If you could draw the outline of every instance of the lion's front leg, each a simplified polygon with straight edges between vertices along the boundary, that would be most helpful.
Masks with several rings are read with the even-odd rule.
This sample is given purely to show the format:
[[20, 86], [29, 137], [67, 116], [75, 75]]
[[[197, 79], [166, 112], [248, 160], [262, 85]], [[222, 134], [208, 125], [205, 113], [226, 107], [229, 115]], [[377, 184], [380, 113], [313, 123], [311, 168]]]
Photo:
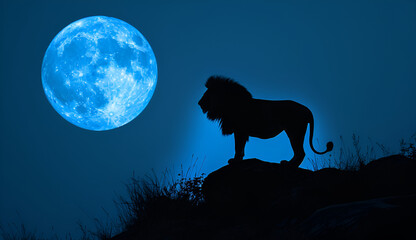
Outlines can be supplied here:
[[235, 155], [233, 160], [231, 161], [239, 161], [243, 160], [244, 154], [245, 145], [248, 140], [248, 135], [243, 134], [234, 132], [235, 146]]

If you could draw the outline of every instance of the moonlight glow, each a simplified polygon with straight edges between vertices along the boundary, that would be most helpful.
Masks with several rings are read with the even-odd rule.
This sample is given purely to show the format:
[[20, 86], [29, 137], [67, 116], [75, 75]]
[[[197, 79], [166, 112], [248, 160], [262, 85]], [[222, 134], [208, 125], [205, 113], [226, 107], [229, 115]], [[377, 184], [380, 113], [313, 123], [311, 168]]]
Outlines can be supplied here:
[[82, 128], [99, 131], [117, 128], [131, 121], [141, 113], [150, 100], [156, 87], [157, 75], [157, 67], [154, 54], [148, 42], [138, 30], [125, 22], [111, 17], [97, 16], [81, 19], [65, 27], [51, 42], [44, 56], [42, 68], [42, 82], [45, 93], [49, 101], [57, 112], [68, 121]]

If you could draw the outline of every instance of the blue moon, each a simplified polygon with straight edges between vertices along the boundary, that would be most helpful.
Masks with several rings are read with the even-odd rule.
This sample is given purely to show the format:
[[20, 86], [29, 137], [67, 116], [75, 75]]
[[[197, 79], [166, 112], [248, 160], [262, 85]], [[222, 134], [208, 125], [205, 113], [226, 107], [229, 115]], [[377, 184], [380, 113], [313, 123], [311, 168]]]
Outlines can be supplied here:
[[157, 81], [157, 66], [155, 56], [149, 43], [139, 31], [124, 21], [115, 18], [102, 16], [94, 16], [81, 19], [72, 23], [59, 32], [51, 42], [44, 55], [41, 72], [43, 88], [47, 98], [53, 107], [64, 119], [77, 126], [88, 130], [101, 131], [113, 129], [124, 125], [136, 118], [147, 106], [154, 92]]

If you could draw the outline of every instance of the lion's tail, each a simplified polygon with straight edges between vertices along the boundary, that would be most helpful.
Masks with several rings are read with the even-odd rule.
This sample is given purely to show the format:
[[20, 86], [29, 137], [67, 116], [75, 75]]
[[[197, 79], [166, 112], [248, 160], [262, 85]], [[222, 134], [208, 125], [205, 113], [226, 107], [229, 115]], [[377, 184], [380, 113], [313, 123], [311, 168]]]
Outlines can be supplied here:
[[319, 154], [324, 154], [331, 151], [333, 148], [333, 142], [329, 141], [326, 146], [326, 150], [322, 152], [317, 152], [313, 146], [312, 139], [313, 139], [314, 123], [314, 119], [311, 113], [310, 125], [310, 129], [309, 142], [311, 148], [314, 153]]

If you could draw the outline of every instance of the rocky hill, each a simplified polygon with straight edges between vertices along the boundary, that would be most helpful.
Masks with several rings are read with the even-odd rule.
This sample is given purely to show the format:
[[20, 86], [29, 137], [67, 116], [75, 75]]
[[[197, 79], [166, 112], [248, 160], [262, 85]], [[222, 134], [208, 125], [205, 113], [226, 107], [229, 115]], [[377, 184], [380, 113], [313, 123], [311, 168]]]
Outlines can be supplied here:
[[241, 162], [225, 166], [213, 172], [206, 177], [202, 189], [205, 202], [185, 211], [174, 211], [183, 208], [179, 203], [161, 199], [157, 205], [159, 210], [150, 220], [138, 227], [130, 229], [114, 237], [113, 240], [147, 239], [320, 239], [416, 239], [416, 232], [412, 226], [416, 218], [416, 161], [399, 155], [374, 160], [357, 171], [349, 171], [327, 168], [316, 171], [289, 168], [279, 164], [266, 162], [256, 159], [248, 159]]

